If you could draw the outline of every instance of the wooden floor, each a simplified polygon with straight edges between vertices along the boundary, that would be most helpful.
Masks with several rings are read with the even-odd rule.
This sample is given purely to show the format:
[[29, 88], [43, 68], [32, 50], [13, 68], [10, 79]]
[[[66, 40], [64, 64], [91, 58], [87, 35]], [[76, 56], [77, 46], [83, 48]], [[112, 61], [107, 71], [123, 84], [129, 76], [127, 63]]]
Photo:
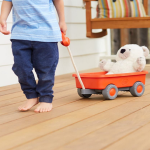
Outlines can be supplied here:
[[[0, 88], [0, 150], [9, 150], [7, 149], [16, 150], [146, 150], [150, 149], [150, 75], [147, 76], [146, 85], [146, 90], [143, 96], [138, 98], [132, 97], [130, 93], [126, 92], [120, 92], [117, 99], [110, 101], [104, 101], [103, 96], [101, 95], [94, 95], [89, 99], [83, 99], [79, 97], [76, 90], [74, 78], [69, 74], [56, 77], [56, 83], [54, 88], [55, 96], [53, 103], [54, 107], [52, 111], [47, 113], [33, 113], [34, 108], [27, 112], [18, 112], [17, 107], [26, 101], [26, 99], [21, 90], [19, 85], [13, 85]], [[96, 68], [87, 72], [99, 71]]]

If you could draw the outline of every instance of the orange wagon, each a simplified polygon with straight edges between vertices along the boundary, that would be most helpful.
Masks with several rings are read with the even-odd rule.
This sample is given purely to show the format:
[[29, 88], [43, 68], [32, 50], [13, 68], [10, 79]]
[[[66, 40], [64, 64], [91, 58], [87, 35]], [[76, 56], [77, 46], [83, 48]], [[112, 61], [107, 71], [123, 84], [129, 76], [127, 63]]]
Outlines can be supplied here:
[[126, 73], [122, 74], [118, 74], [106, 75], [106, 72], [85, 73], [79, 75], [85, 87], [85, 89], [82, 89], [82, 87], [80, 83], [76, 74], [73, 74], [73, 77], [75, 77], [76, 83], [76, 87], [78, 88], [78, 92], [79, 96], [86, 98], [90, 97], [93, 94], [101, 94], [103, 95], [105, 99], [114, 99], [117, 97], [118, 93], [118, 91], [127, 91], [131, 92], [132, 95], [137, 97], [142, 96], [145, 90], [145, 84], [146, 74], [148, 74], [148, 72], [146, 71], [141, 71], [143, 72]]
[[74, 76], [76, 81], [76, 86], [78, 90], [78, 95], [84, 98], [88, 98], [93, 94], [101, 94], [105, 97], [104, 98], [109, 100], [114, 99], [117, 97], [118, 93], [118, 91], [127, 91], [131, 92], [132, 95], [137, 97], [142, 96], [145, 90], [145, 84], [146, 74], [148, 74], [148, 72], [146, 71], [130, 73], [118, 74], [106, 75], [107, 72], [103, 72], [87, 73], [79, 74], [77, 69], [72, 55], [69, 47], [70, 43], [70, 39], [68, 38], [62, 33], [62, 40], [61, 44], [67, 47], [74, 67], [76, 72], [76, 74], [73, 74], [73, 78]]

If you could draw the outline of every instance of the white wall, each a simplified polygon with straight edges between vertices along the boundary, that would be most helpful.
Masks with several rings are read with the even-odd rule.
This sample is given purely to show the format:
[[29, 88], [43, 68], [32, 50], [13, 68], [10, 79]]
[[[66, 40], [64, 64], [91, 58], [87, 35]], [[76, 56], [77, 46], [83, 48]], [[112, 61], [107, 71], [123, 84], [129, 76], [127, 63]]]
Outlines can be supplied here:
[[[85, 13], [85, 9], [82, 8], [83, 5], [82, 0], [64, 0], [65, 4], [65, 12], [67, 27], [68, 27], [67, 36], [71, 39], [71, 43], [70, 47], [74, 57], [77, 67], [79, 70], [83, 70], [97, 67], [100, 56], [104, 55], [108, 55], [110, 52], [110, 37], [109, 35], [105, 37], [96, 39], [92, 39], [86, 38], [86, 34]], [[18, 81], [17, 77], [16, 77], [11, 69], [13, 63], [13, 59], [10, 40], [9, 41], [10, 36], [8, 36], [0, 34], [0, 87], [3, 86], [17, 83]], [[56, 75], [60, 75], [62, 74], [74, 72], [74, 69], [71, 62], [67, 49], [60, 44], [59, 43], [60, 60], [56, 71]], [[12, 19], [11, 14], [8, 19], [8, 28], [11, 29], [12, 21]], [[95, 8], [92, 9], [93, 13], [93, 17], [95, 17], [95, 10], [96, 4], [95, 2], [91, 5]], [[0, 0], [0, 6], [1, 4], [2, 0], [1, 2]]]

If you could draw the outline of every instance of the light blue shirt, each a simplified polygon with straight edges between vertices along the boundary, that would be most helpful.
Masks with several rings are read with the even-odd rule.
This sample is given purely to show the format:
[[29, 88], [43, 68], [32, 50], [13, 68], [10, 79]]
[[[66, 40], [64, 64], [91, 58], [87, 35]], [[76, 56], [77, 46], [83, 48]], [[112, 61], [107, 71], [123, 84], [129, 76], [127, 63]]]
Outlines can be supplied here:
[[11, 39], [28, 40], [32, 41], [51, 42], [57, 42], [62, 41], [61, 33], [56, 16], [54, 7], [53, 0], [4, 0], [12, 2], [13, 6], [12, 10], [13, 20], [13, 24], [11, 32], [12, 32], [11, 37]]

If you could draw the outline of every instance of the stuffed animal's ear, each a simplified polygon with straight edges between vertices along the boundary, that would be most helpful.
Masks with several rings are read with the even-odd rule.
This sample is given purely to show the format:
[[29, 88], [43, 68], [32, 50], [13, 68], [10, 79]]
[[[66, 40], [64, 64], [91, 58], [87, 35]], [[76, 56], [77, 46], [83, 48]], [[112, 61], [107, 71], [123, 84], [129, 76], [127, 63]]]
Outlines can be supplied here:
[[146, 46], [142, 46], [143, 52], [144, 52], [144, 56], [147, 57], [149, 54], [149, 50]]

